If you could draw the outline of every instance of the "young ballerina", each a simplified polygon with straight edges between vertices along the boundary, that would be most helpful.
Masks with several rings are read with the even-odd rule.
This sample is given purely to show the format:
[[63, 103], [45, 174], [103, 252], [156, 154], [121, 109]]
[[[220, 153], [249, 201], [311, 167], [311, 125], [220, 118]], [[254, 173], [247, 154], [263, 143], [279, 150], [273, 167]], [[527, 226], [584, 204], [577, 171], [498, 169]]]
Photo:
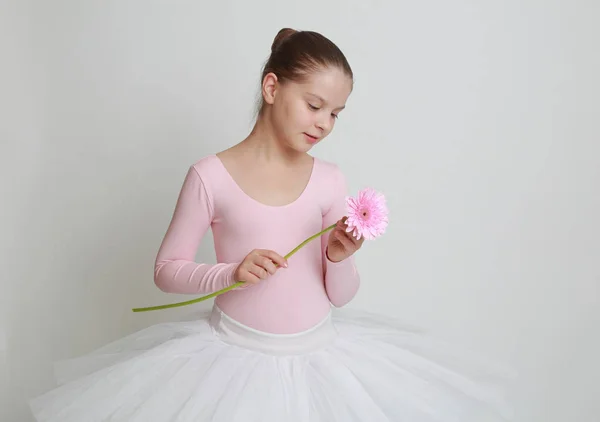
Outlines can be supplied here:
[[[308, 155], [310, 149], [329, 135], [353, 88], [353, 73], [344, 55], [331, 41], [318, 33], [283, 29], [277, 35], [261, 78], [262, 101], [256, 125], [247, 138], [229, 149], [200, 159], [188, 169], [170, 224], [156, 258], [155, 283], [164, 292], [200, 295], [214, 292], [243, 280], [246, 284], [216, 297], [211, 315], [205, 320], [161, 324], [147, 328], [81, 358], [64, 362], [57, 366], [59, 387], [31, 401], [31, 409], [39, 422], [125, 421], [300, 422], [400, 421], [415, 422], [495, 422], [507, 420], [502, 398], [493, 387], [501, 374], [475, 364], [471, 357], [454, 352], [381, 316], [338, 309], [353, 299], [360, 283], [353, 256], [364, 243], [345, 231], [345, 178], [337, 166]], [[210, 228], [213, 234], [218, 264], [194, 262], [199, 242]], [[335, 223], [337, 228], [302, 248], [288, 261], [282, 256], [310, 236]]]

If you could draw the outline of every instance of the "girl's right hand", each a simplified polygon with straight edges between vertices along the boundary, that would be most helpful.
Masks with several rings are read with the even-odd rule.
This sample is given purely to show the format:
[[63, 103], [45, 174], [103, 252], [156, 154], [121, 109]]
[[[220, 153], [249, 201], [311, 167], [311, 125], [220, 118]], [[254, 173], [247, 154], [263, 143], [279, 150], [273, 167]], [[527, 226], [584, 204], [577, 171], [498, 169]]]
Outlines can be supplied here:
[[248, 254], [236, 269], [234, 275], [234, 280], [254, 284], [258, 283], [262, 280], [266, 279], [269, 275], [273, 275], [277, 271], [277, 267], [282, 267], [287, 268], [287, 260], [275, 252], [270, 250], [256, 249]]

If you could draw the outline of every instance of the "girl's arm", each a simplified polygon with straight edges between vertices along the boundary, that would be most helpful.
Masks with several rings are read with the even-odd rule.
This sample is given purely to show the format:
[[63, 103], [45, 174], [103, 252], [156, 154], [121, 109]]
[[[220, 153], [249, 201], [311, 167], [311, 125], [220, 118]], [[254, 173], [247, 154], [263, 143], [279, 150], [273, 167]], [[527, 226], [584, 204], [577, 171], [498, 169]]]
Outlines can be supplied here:
[[193, 294], [205, 294], [212, 293], [235, 283], [233, 275], [239, 263], [221, 263], [213, 265], [194, 262], [199, 244], [209, 228], [213, 217], [212, 201], [200, 176], [192, 166], [186, 176], [169, 226], [156, 257], [154, 275], [154, 280], [157, 287], [166, 293]]
[[[333, 262], [328, 259], [327, 254], [327, 247], [330, 231], [328, 235], [321, 236], [322, 252], [326, 292], [332, 305], [339, 307], [343, 306], [352, 300], [357, 293], [360, 283], [360, 278], [355, 265], [355, 261], [353, 255], [339, 262]], [[341, 171], [336, 166], [334, 177], [334, 184], [330, 194], [333, 198], [330, 209], [323, 215], [323, 229], [330, 226], [338, 221], [345, 216], [346, 210], [346, 204], [345, 200], [347, 193], [347, 188], [345, 179]]]

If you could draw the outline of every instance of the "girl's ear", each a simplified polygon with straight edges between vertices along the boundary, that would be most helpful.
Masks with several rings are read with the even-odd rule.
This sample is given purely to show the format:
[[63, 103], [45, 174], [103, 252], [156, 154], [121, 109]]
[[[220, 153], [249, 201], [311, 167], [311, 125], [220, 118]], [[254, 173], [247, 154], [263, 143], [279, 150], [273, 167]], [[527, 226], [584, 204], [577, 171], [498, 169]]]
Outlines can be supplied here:
[[264, 99], [265, 103], [273, 105], [278, 86], [278, 80], [276, 75], [273, 72], [266, 74], [263, 80], [262, 87], [262, 95]]

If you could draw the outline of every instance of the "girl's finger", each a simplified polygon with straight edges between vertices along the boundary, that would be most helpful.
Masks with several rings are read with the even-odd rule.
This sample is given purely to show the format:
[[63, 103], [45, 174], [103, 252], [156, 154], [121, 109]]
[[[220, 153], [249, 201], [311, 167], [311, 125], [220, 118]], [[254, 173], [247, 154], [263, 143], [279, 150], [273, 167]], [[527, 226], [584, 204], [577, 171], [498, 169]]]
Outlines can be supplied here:
[[353, 250], [354, 248], [354, 243], [347, 237], [347, 233], [342, 230], [340, 230], [335, 232], [335, 238], [348, 250]]
[[352, 232], [345, 232], [345, 234], [349, 239], [349, 240], [353, 242], [354, 245], [358, 245], [362, 242], [364, 238], [361, 238], [360, 240], [355, 237]]
[[262, 250], [262, 255], [266, 257], [279, 266], [282, 267], [286, 268], [288, 265], [286, 259], [277, 253], [271, 250], [264, 250], [263, 252]]
[[263, 257], [259, 257], [255, 263], [257, 265], [260, 267], [264, 268], [268, 273], [272, 275], [273, 273], [274, 275], [277, 270], [277, 269], [274, 263], [268, 258], [264, 256]]
[[245, 271], [245, 273], [246, 274], [242, 275], [243, 280], [239, 280], [249, 284], [255, 284], [259, 282], [260, 280], [257, 276], [249, 271]]
[[265, 279], [268, 275], [268, 271], [263, 268], [257, 265], [252, 265], [249, 269], [248, 271], [259, 279]]

